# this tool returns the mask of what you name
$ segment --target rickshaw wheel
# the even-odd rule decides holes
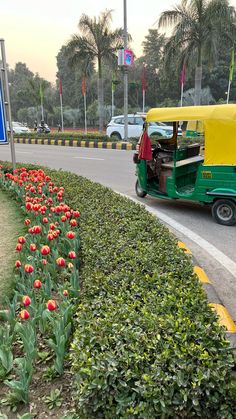
[[[148,193],[144,191],[140,186],[138,180],[137,180],[135,185],[135,189],[137,196],[142,198],[146,196],[147,194]]]
[[[230,226],[235,225],[236,223],[236,205],[233,201],[226,199],[219,199],[213,204],[212,209],[212,215],[216,222],[223,225]]]

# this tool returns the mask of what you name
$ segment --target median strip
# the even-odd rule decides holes
[[[40,138],[40,139],[15,138],[14,141],[16,143],[25,144],[29,144],[52,145],[64,146],[75,147],[98,148],[108,149],[125,150],[129,151],[132,150],[136,150],[136,144],[125,142],[107,142],[83,140],[55,139],[49,139],[51,138],[44,139]]]

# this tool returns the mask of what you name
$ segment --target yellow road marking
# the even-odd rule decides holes
[[[192,253],[190,249],[188,248],[187,247],[183,242],[179,241],[178,242],[178,246],[181,250],[182,248],[186,254],[190,254],[191,255]]]
[[[204,270],[198,266],[194,266],[194,272],[197,276],[198,278],[201,283],[211,283],[211,282],[208,277]]]
[[[233,320],[227,310],[224,306],[220,304],[210,303],[209,306],[216,312],[219,317],[219,323],[223,326],[225,326],[228,332],[236,333],[236,326]]]

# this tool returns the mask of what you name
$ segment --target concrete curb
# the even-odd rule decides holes
[[[131,143],[125,142],[104,142],[97,140],[91,141],[93,140],[76,140],[68,139],[70,140],[62,139],[56,139],[44,138],[46,139],[38,138],[33,139],[21,138],[15,138],[14,141],[15,143],[24,144],[29,144],[52,145],[59,146],[80,147],[95,148],[104,149],[127,150],[136,150],[136,145]]]
[[[205,272],[202,268],[198,266],[197,262],[190,249],[182,242],[178,242],[178,247],[184,251],[184,253],[190,256],[192,260],[194,268],[194,273],[195,273],[205,292],[210,306],[216,313],[218,317],[220,325],[224,326],[226,329],[226,337],[231,343],[232,347],[236,348],[236,325],[225,306],[223,305],[221,300],[216,291],[210,280]]]

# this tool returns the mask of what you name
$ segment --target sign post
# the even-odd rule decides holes
[[[0,144],[8,144],[7,132],[5,115],[5,111],[3,97],[2,82],[0,77]]]
[[[2,65],[1,72],[1,78],[0,76],[1,84],[1,99],[0,101],[2,105],[2,110],[3,108],[2,114],[3,116],[2,121],[4,121],[2,124],[2,131],[4,132],[5,130],[5,135],[7,135],[8,128],[10,131],[10,135],[9,133],[11,152],[13,170],[17,169],[16,168],[16,162],[14,142],[12,122],[11,114],[11,110],[9,90],[8,77],[6,59],[4,40],[0,38],[1,56]],[[8,126],[6,129],[6,121],[5,116],[6,116],[9,125],[9,129]],[[0,125],[1,127],[1,123],[0,121]]]

